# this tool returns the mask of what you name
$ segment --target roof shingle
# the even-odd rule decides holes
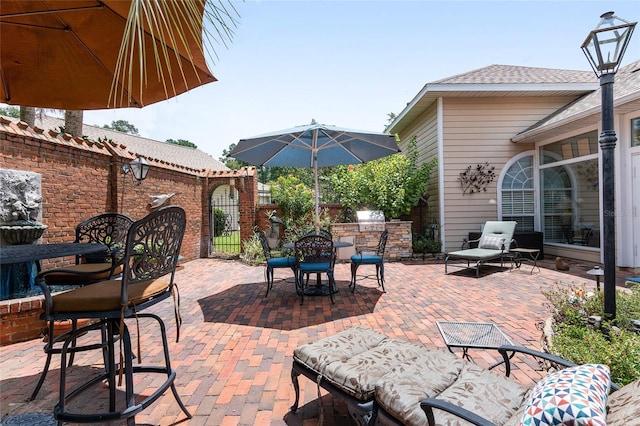
[[[504,65],[495,64],[435,81],[429,84],[541,84],[558,83],[562,84],[569,83],[592,83],[598,81],[592,71],[588,71],[568,70]]]

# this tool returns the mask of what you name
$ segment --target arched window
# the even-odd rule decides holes
[[[535,224],[535,197],[533,159],[533,155],[526,155],[516,159],[502,176],[501,193],[501,212],[502,220],[512,220],[517,221],[516,231],[533,231]]]

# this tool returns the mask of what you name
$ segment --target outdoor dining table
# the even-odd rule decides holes
[[[333,244],[334,249],[349,247],[353,246],[353,243],[345,241],[334,241]],[[289,242],[283,244],[283,248],[288,249],[294,249],[295,242]]]
[[[45,259],[96,253],[103,251],[107,253],[108,249],[106,245],[95,243],[83,243],[71,242],[69,243],[62,243],[15,245],[0,247],[0,264],[4,265]]]
[[[311,296],[324,296],[329,295],[331,289],[327,286],[322,286],[321,275],[319,272],[316,279],[316,285],[309,287],[305,287],[304,294]],[[349,247],[353,246],[353,242],[343,241],[333,241],[334,250],[341,248]],[[283,249],[294,249],[296,243],[292,242],[288,242],[283,244]]]
[[[35,281],[37,273],[41,270],[40,260],[45,259],[55,258],[104,252],[108,254],[108,247],[102,244],[94,243],[85,243],[70,242],[66,243],[12,245],[0,247],[0,294],[2,299],[9,298],[14,294],[31,291],[36,288]]]

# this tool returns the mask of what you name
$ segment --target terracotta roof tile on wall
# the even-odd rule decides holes
[[[593,83],[598,81],[592,71],[581,71],[517,66],[493,64],[489,66],[474,70],[461,74],[432,82],[431,84],[533,84],[556,83]]]
[[[83,134],[92,140],[105,139],[109,139],[120,145],[126,146],[126,149],[148,159],[152,158],[158,161],[164,161],[169,165],[179,168],[185,168],[195,170],[227,170],[228,168],[222,163],[210,155],[199,149],[195,149],[146,138],[86,124],[83,127]],[[41,119],[36,119],[36,125],[46,129],[55,129],[60,126],[64,126],[64,120],[58,118],[45,116]]]
[[[220,170],[214,171],[210,170],[204,171],[203,177],[210,177],[208,178],[217,177],[237,177],[238,175],[253,176],[257,174],[257,168],[254,166],[247,166],[249,167],[244,167],[239,170]]]
[[[42,139],[62,145],[73,147],[77,149],[99,153],[106,155],[111,155],[111,152],[101,143],[93,141],[88,141],[81,138],[74,138],[68,134],[62,134],[52,129],[48,130],[38,127],[30,128],[26,123],[18,121],[18,119],[0,116],[0,131],[11,134],[38,139]]]

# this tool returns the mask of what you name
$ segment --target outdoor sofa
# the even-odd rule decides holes
[[[524,385],[508,377],[511,371],[510,358],[517,352],[548,360],[560,366],[572,367],[549,375],[537,384],[545,391],[558,388],[557,382],[582,384],[587,383],[601,392],[590,402],[583,405],[580,413],[591,416],[592,424],[597,425],[597,415],[606,416],[606,425],[613,426],[640,424],[640,379],[620,389],[609,381],[608,367],[591,365],[575,366],[569,362],[545,353],[516,346],[506,346],[499,350],[504,359],[506,376],[480,367],[443,349],[431,349],[419,344],[392,338],[363,327],[354,327],[320,340],[302,345],[295,349],[291,375],[295,391],[295,401],[290,410],[296,413],[299,402],[299,374],[304,375],[332,394],[345,400],[352,417],[360,424],[447,425],[464,424],[517,426],[522,421],[526,411],[530,415],[541,415],[536,408],[539,404],[546,404],[545,410],[570,415],[566,405],[550,409],[551,402],[545,399],[535,399],[536,388]],[[529,424],[541,425],[546,423],[537,421]],[[615,391],[607,397],[609,390]]]
[[[448,265],[451,260],[461,260],[466,261],[466,267],[471,268],[475,267],[476,273],[476,277],[479,277],[480,271],[480,266],[484,263],[500,259],[502,269],[504,266],[504,258],[508,255],[517,222],[513,221],[487,221],[484,226],[481,236],[478,240],[464,240],[461,250],[445,253],[445,275],[448,271]],[[471,243],[478,243],[477,248],[470,248]],[[474,262],[475,266],[470,265]]]

